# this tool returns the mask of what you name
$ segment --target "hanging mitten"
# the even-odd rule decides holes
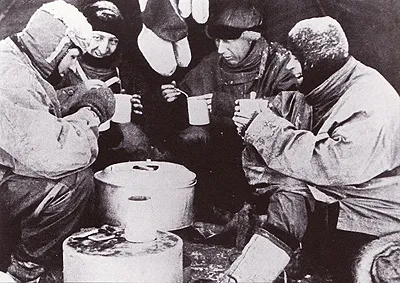
[[[192,0],[179,0],[178,7],[179,12],[182,17],[184,18],[188,18],[192,12]]]
[[[185,38],[173,43],[174,53],[177,64],[180,67],[187,67],[189,64],[191,60],[191,52],[189,44],[188,39],[186,36]]]
[[[187,26],[183,18],[179,15],[177,3],[175,1],[177,0],[148,0],[144,10],[141,15],[144,24],[151,30],[159,37],[167,41],[171,42],[175,42],[182,39],[187,36],[188,30]]]
[[[203,24],[207,22],[209,15],[209,0],[192,0],[192,16],[195,21],[200,24]]]
[[[173,44],[157,36],[153,31],[148,28],[143,23],[142,29],[138,37],[138,46],[143,55],[153,70],[164,76],[171,76],[175,71],[177,67],[177,63],[175,57],[174,51]]]
[[[139,6],[141,12],[144,12],[145,9],[147,4],[148,0],[138,0]]]
[[[173,43],[184,39],[187,35],[187,26],[184,20],[179,14],[176,0],[146,0],[141,0],[139,3],[143,10],[141,15],[143,22],[142,30],[138,37],[138,44],[139,48],[149,64],[155,71],[164,76],[171,76],[177,68],[177,61],[175,55]],[[180,64],[185,65],[190,57],[187,52],[187,48],[179,47],[175,54],[180,54],[179,57]],[[180,46],[183,44],[177,44]]]

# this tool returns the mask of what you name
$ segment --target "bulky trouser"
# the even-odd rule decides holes
[[[311,196],[307,196],[307,186],[294,186],[282,189],[282,188],[277,189],[270,197],[266,217],[266,221],[260,226],[274,234],[281,232],[289,237],[288,241],[294,241],[301,242],[306,231],[308,225],[310,214],[314,205],[315,201]]]
[[[13,174],[7,177],[0,186],[0,204],[4,209],[2,219],[1,225],[12,225],[20,222],[21,237],[13,253],[8,272],[13,276],[23,282],[29,281],[39,277],[44,273],[44,264],[61,251],[61,246],[64,239],[74,232],[84,211],[90,196],[94,190],[93,174],[90,168],[58,180],[25,177]]]

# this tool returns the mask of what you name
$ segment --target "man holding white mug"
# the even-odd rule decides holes
[[[272,282],[285,267],[294,251],[300,246],[313,214],[312,210],[317,201],[326,205],[328,224],[320,228],[326,236],[326,249],[320,258],[331,270],[335,282],[354,282],[352,266],[361,253],[365,258],[365,249],[361,246],[381,236],[386,240],[370,243],[376,248],[386,244],[385,252],[376,251],[376,255],[369,255],[369,262],[363,261],[364,270],[356,269],[358,274],[362,270],[364,282],[397,282],[399,277],[398,273],[385,268],[394,265],[392,259],[399,258],[394,246],[386,236],[399,231],[400,223],[400,119],[400,101],[398,93],[379,72],[363,64],[351,55],[346,34],[339,22],[328,16],[300,20],[288,33],[288,46],[299,59],[303,70],[304,80],[300,88],[306,103],[313,109],[309,127],[296,126],[297,119],[287,119],[267,109],[252,117],[236,111],[233,119],[246,145],[243,155],[243,167],[250,183],[265,194],[262,213],[258,216],[260,229],[252,238],[242,254],[232,265],[222,282],[231,282],[231,276],[238,282]],[[248,269],[249,265],[256,268]]]
[[[145,160],[150,157],[151,147],[147,136],[142,129],[143,111],[142,98],[147,92],[147,87],[141,74],[131,66],[132,70],[127,71],[126,67],[122,68],[122,59],[125,59],[122,48],[122,42],[126,37],[126,22],[117,6],[110,1],[98,1],[83,7],[83,13],[93,27],[92,39],[87,52],[79,58],[77,68],[66,73],[58,87],[60,89],[58,93],[64,112],[68,113],[70,104],[79,99],[80,95],[89,89],[96,89],[100,87],[108,87],[114,92],[116,100],[116,110],[114,116],[99,127],[100,132],[99,143],[100,151],[97,159],[93,166],[95,171],[101,170],[111,164],[132,160]]]
[[[273,96],[284,90],[296,90],[298,85],[296,76],[290,69],[288,65],[291,60],[291,53],[278,44],[268,42],[261,35],[262,16],[250,3],[227,3],[220,13],[212,15],[206,28],[207,35],[215,41],[217,50],[204,58],[196,67],[189,72],[179,84],[179,89],[175,82],[161,86],[162,97],[172,106],[176,104],[179,110],[186,109],[187,100],[184,94],[206,100],[210,113],[210,125],[194,126],[187,123],[185,128],[179,134],[179,148],[177,152],[183,163],[198,175],[198,183],[195,204],[198,219],[210,221],[229,221],[234,213],[240,210],[250,190],[241,167],[241,154],[243,147],[242,141],[232,120],[236,100],[250,97],[252,91],[256,92],[256,98],[261,99]]]

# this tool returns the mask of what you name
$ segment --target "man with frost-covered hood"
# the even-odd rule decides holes
[[[0,274],[9,277],[8,281],[25,282],[38,282],[45,270],[45,266],[61,249],[62,241],[74,231],[86,206],[88,199],[94,188],[92,172],[88,168],[96,159],[98,152],[97,140],[99,124],[109,119],[114,114],[115,102],[111,91],[105,87],[85,92],[75,105],[73,114],[61,118],[60,104],[53,86],[59,82],[67,69],[73,67],[80,52],[84,52],[91,37],[92,28],[83,15],[73,6],[63,1],[55,1],[44,5],[36,11],[23,31],[5,39],[0,42],[0,120],[0,232],[14,225],[19,225],[21,236],[14,251],[6,274]]]
[[[288,33],[288,47],[299,60],[303,73],[303,81],[300,87],[305,96],[305,100],[312,108],[310,128],[298,129],[294,124],[268,108],[257,111],[256,117],[236,110],[233,119],[246,145],[243,155],[243,167],[249,182],[266,195],[264,203],[265,211],[259,218],[259,227],[241,254],[230,267],[223,282],[233,282],[232,277],[238,282],[273,282],[285,267],[296,249],[300,247],[310,219],[312,208],[316,200],[329,204],[329,224],[326,231],[329,241],[327,256],[322,258],[322,262],[330,260],[335,282],[354,282],[350,271],[355,257],[363,244],[400,230],[400,101],[398,93],[380,73],[351,56],[346,35],[340,24],[333,18],[327,16],[301,20]],[[382,253],[370,270],[377,273],[372,282],[398,282],[398,273],[387,268],[399,256],[399,252]],[[384,244],[389,248],[396,248],[396,244],[385,244],[392,240],[385,239]]]

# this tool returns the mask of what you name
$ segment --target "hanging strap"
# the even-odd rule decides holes
[[[268,57],[269,51],[269,47],[268,47],[264,49],[261,56],[261,60],[260,64],[259,71],[255,79],[256,80],[260,80],[260,79],[264,73],[265,72],[266,64]]]
[[[50,189],[46,196],[45,196],[36,208],[34,212],[33,213],[33,218],[36,218],[58,194],[63,188],[65,186],[63,183],[59,182],[60,183],[56,183],[53,187],[53,184],[48,184],[46,188],[46,190]]]
[[[120,75],[120,71],[118,67],[116,67],[116,72],[119,79],[119,81],[120,89],[121,93],[125,93],[125,91],[122,85],[122,81]]]
[[[119,77],[114,76],[114,77],[111,78],[106,81],[105,84],[109,87],[115,83],[118,83],[116,82],[120,83],[120,81]]]
[[[87,76],[83,70],[80,64],[78,63],[80,62],[76,62],[76,65],[77,71],[79,75],[83,81],[87,81],[89,80]]]

